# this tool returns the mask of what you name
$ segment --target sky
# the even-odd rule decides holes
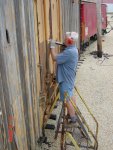
[[[113,4],[107,4],[107,11],[109,12],[113,12]]]

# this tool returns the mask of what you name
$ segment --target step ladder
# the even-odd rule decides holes
[[[97,150],[98,148],[98,143],[97,139],[98,133],[98,123],[96,119],[92,113],[91,112],[85,101],[80,94],[77,89],[76,87],[75,90],[80,98],[82,102],[86,108],[90,115],[93,119],[96,125],[96,131],[94,134],[93,132],[90,128],[84,117],[79,109],[72,100],[70,100],[75,110],[75,111],[77,118],[77,122],[74,124],[69,124],[69,118],[67,117],[66,110],[66,106],[65,104],[66,100],[63,102],[61,112],[59,116],[57,127],[55,134],[55,139],[57,139],[59,132],[61,135],[61,150],[68,150],[68,147],[74,147],[75,150],[91,150],[89,149]],[[65,93],[65,99],[69,96],[67,95],[69,94]]]

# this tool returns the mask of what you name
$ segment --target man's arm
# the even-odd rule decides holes
[[[53,61],[56,61],[58,65],[59,64],[62,64],[69,60],[71,55],[70,56],[70,52],[68,50],[64,51],[63,52],[58,54],[56,51],[55,46],[56,44],[54,40],[51,40],[50,43],[50,50]]]
[[[53,60],[56,61],[57,54],[55,48],[51,48],[51,55]]]

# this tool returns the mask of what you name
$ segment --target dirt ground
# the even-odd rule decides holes
[[[96,55],[93,55],[90,53],[97,50],[97,42],[92,43],[83,54],[82,54],[80,59],[84,61],[78,63],[77,77],[76,80],[76,87],[79,89],[80,93],[96,118],[98,122],[99,126],[98,140],[99,146],[98,150],[113,150],[113,29],[111,32],[107,34],[102,37],[103,57],[101,58],[97,58]],[[46,135],[48,138],[49,146],[47,143],[43,145],[41,149],[44,150],[60,150],[60,137],[56,140],[54,140],[54,138],[55,130],[46,130]],[[82,110],[82,105],[79,104],[79,100],[77,98],[77,102],[80,108],[83,112],[92,130],[95,128],[93,122],[89,117],[87,113],[83,108]],[[61,104],[59,102],[59,107],[53,112],[59,114],[61,108]],[[56,121],[50,121],[51,124],[51,122],[55,125],[57,124]],[[111,21],[111,25],[113,26],[113,24]],[[109,31],[110,27],[110,25],[108,29]],[[72,150],[72,148],[68,149]]]

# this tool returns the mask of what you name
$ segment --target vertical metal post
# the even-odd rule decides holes
[[[97,12],[97,56],[101,58],[102,56],[102,43],[101,36],[102,24],[101,17],[102,19],[101,14],[101,0],[97,0],[96,4]]]
[[[82,24],[81,19],[82,21],[81,16],[82,18],[81,10],[81,6],[82,0],[80,0],[79,3],[79,22],[80,24],[79,29],[79,33],[80,37],[79,35],[80,41],[79,45],[80,49],[79,53],[81,53],[82,47],[82,43],[81,45],[82,41]]]

